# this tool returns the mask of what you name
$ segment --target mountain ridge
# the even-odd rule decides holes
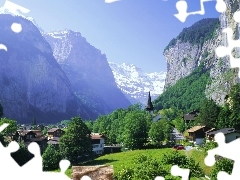
[[[160,71],[162,72],[144,73],[141,68],[132,64],[128,63],[123,63],[119,65],[115,63],[111,62],[109,62],[109,64],[111,68],[118,86],[129,100],[133,103],[140,103],[146,106],[148,95],[149,90],[151,93],[152,100],[153,100],[159,96],[163,91],[164,83],[166,75],[166,72]]]

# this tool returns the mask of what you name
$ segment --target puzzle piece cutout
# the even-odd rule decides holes
[[[6,9],[13,14],[18,14],[19,12],[23,13],[27,13],[31,11],[30,10],[21,6],[11,2],[7,0],[6,0],[4,5],[3,8]],[[22,27],[21,24],[17,23],[13,23],[11,26],[11,30],[16,33],[20,33],[22,31]],[[7,51],[7,47],[4,44],[0,44],[0,51],[1,49]]]
[[[174,14],[174,16],[182,22],[185,22],[187,17],[190,15],[194,15],[198,14],[201,15],[205,14],[204,3],[204,2],[213,1],[215,0],[200,0],[201,9],[199,11],[191,12],[187,12],[187,10],[188,6],[186,1],[184,0],[178,0],[180,1],[176,2],[176,9],[178,10],[178,14]],[[222,0],[216,0],[217,2],[216,1],[216,5],[215,7],[217,11],[221,13],[225,11],[227,7],[226,6],[225,2]]]
[[[178,167],[180,166],[174,165],[171,167],[171,173],[172,175],[177,177],[178,176],[182,177],[182,180],[189,180],[190,169],[189,171],[189,169],[185,169]],[[165,178],[160,176],[158,176],[153,180],[165,180]]]
[[[7,162],[7,166],[6,163],[0,163],[0,170],[1,168],[0,176],[3,177],[8,177],[8,179],[19,179],[19,177],[24,177],[25,180],[37,179],[42,180],[42,179],[49,180],[55,179],[62,180],[71,180],[65,173],[67,169],[70,165],[70,162],[67,160],[61,160],[59,164],[61,171],[60,173],[56,172],[43,172],[42,159],[39,145],[37,143],[33,142],[29,144],[28,148],[29,152],[33,154],[34,156],[33,158],[21,167],[17,164],[15,160],[11,157],[11,153],[15,152],[20,149],[19,148],[19,144],[15,141],[11,141],[13,142],[9,143],[8,147],[4,147],[1,142],[0,145],[0,156],[1,162]],[[9,124],[4,123],[6,124],[1,125],[0,128],[0,132],[2,132]]]
[[[215,135],[215,140],[218,144],[218,147],[214,148],[215,149],[208,150],[208,154],[204,160],[206,165],[209,166],[213,166],[215,163],[215,155],[218,155],[227,158],[231,160],[234,160],[234,164],[233,169],[231,175],[227,174],[226,172],[220,171],[218,174],[218,179],[221,180],[227,179],[230,180],[235,180],[239,179],[240,160],[239,154],[240,140],[239,138],[231,142],[227,143],[225,143],[225,137],[223,133],[220,132]]]
[[[240,47],[240,40],[233,40],[233,30],[231,28],[227,27],[228,28],[224,28],[222,32],[227,34],[227,41],[228,47],[222,46],[217,47],[215,51],[218,57],[223,57],[228,55],[230,59],[230,64],[232,68],[234,68],[238,67],[240,70],[240,58],[234,58],[232,54],[233,49],[238,47],[239,49]],[[233,16],[235,21],[238,23],[240,23],[240,11],[236,11]],[[240,79],[240,71],[239,69],[238,76]]]

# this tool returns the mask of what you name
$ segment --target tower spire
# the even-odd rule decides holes
[[[153,103],[152,105],[150,92],[149,90],[148,100],[147,105],[145,109],[150,112],[153,111],[154,107],[153,109]]]

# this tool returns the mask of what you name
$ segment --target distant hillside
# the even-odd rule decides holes
[[[158,98],[153,101],[153,104],[156,110],[172,108],[173,107],[180,109],[187,113],[194,110],[199,109],[200,106],[202,101],[206,99],[205,93],[204,93],[206,86],[210,81],[210,74],[208,69],[205,69],[203,64],[202,64],[194,70],[191,74],[186,77],[181,79],[174,85],[167,88]]]
[[[126,108],[131,104],[121,91],[117,86],[112,72],[107,60],[106,55],[101,53],[101,51],[93,46],[83,37],[82,37],[80,32],[75,32],[71,30],[65,30],[61,31],[57,31],[42,34],[50,45],[53,51],[53,54],[59,64],[67,76],[72,86],[72,89],[77,97],[89,108],[91,109],[93,113],[91,117],[95,119],[100,115],[107,114],[119,108]]]

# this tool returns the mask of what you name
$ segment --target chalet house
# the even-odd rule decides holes
[[[92,133],[90,137],[91,137],[93,149],[93,153],[94,152],[98,155],[103,154],[104,150],[105,139],[106,137],[100,134],[96,133]]]
[[[189,113],[185,114],[184,114],[183,118],[185,122],[185,124],[186,124],[196,119],[194,118],[197,117],[197,116],[199,112],[200,111],[195,110]]]
[[[14,138],[15,139],[19,142],[23,142],[26,146],[30,144],[32,142],[36,142],[40,147],[42,154],[45,149],[46,149],[47,145],[47,137],[43,135],[41,131],[39,130],[19,130],[15,133]]]
[[[62,129],[58,128],[53,128],[51,129],[50,129],[47,131],[48,139],[52,139],[54,137],[59,137],[57,138],[61,137],[64,133],[64,131]]]
[[[214,136],[218,133],[220,132],[224,134],[225,136],[225,142],[228,143],[240,137],[240,131],[236,130],[233,128],[224,128],[222,129],[221,129],[209,132],[206,133],[206,138],[209,140],[213,140],[214,142]]]
[[[209,129],[213,129],[212,128],[205,126],[195,126],[191,128],[187,130],[187,131],[189,135],[187,138],[192,141],[196,144],[202,144],[203,140],[205,137],[205,135],[206,131],[211,130]]]
[[[54,137],[50,139],[49,139],[47,143],[49,145],[53,145],[53,146],[58,148],[59,146],[59,137]]]

